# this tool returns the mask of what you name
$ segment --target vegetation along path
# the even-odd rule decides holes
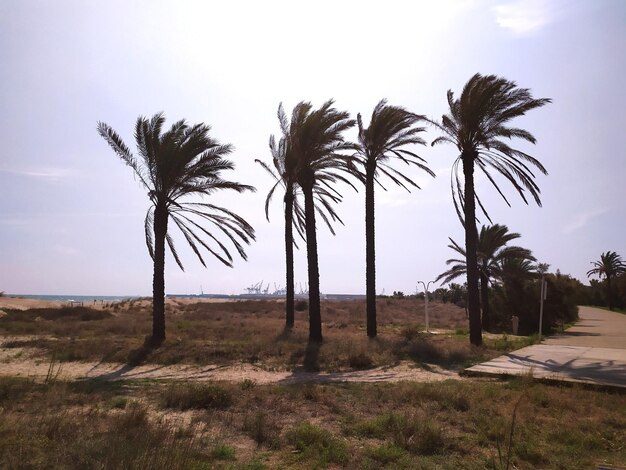
[[[540,344],[529,346],[467,369],[468,374],[524,375],[531,374],[537,378],[569,381],[626,388],[626,315],[591,307],[579,307],[580,321],[561,335],[547,338]]]

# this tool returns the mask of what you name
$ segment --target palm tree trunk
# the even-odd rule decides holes
[[[288,185],[285,195],[285,239],[286,261],[286,320],[285,329],[292,329],[294,325],[294,263],[293,240],[293,187]]]
[[[374,168],[368,165],[366,177],[365,189],[366,241],[366,300],[367,334],[368,338],[375,338],[377,334],[376,302],[375,255],[375,215],[374,192]]]
[[[473,175],[474,171],[474,155],[463,154],[462,157],[465,182],[464,193],[464,218],[466,250],[467,281],[470,339],[470,343],[477,346],[482,345],[482,338],[478,279],[479,281],[479,274],[477,262],[477,254],[478,234],[476,225],[475,204],[475,196]]]
[[[613,310],[612,299],[611,278],[611,275],[607,275],[606,280],[607,280],[608,300],[608,306],[610,311],[612,311]]]
[[[305,202],[305,215],[308,271],[309,293],[309,342],[322,343],[322,333],[320,303],[319,274],[315,220],[315,211],[313,195],[313,184],[308,182],[302,186]]]
[[[153,272],[153,323],[151,345],[157,347],[165,340],[165,283],[164,279],[165,259],[165,242],[167,231],[168,215],[166,205],[157,205],[155,209],[154,218],[154,238],[155,246]]]
[[[480,274],[481,305],[482,309],[482,327],[484,331],[490,331],[491,327],[490,321],[489,306],[489,294],[488,279],[484,272],[481,271]]]

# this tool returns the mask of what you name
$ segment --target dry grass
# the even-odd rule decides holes
[[[406,468],[481,469],[497,467],[497,449],[507,443],[514,404],[519,401],[511,453],[512,468],[527,469],[593,468],[598,464],[624,465],[626,461],[626,395],[587,390],[577,387],[551,387],[520,379],[505,383],[451,381],[435,384],[420,383],[271,386],[244,384],[207,384],[207,396],[219,398],[225,406],[215,406],[213,399],[203,403],[200,388],[185,395],[185,384],[88,382],[39,384],[21,379],[1,378],[0,383],[0,468],[293,468]],[[167,399],[176,396],[176,408],[187,408],[186,412],[170,408]]]
[[[240,383],[118,382],[84,381],[63,384],[52,374],[44,384],[17,378],[0,378],[0,468],[248,468],[339,468],[474,469],[499,468],[498,449],[507,449],[514,406],[519,402],[511,449],[512,468],[529,469],[593,468],[597,464],[626,465],[626,394],[587,390],[576,386],[550,387],[521,378],[505,383],[482,381],[452,381],[433,383],[258,385],[248,379]],[[9,311],[0,320],[0,333],[16,336],[7,346],[33,346],[40,354],[62,360],[74,359],[197,364],[249,361],[270,369],[314,368],[325,370],[359,369],[408,359],[424,367],[435,363],[452,369],[526,344],[531,339],[488,337],[484,348],[469,347],[464,312],[451,305],[431,304],[431,327],[449,330],[447,334],[427,335],[421,332],[422,303],[414,300],[383,299],[379,301],[380,338],[368,341],[364,329],[365,302],[323,302],[325,343],[319,348],[307,348],[307,311],[297,313],[295,331],[284,334],[281,302],[173,303],[167,314],[168,340],[156,351],[141,349],[143,338],[150,330],[150,308],[146,302],[129,302],[102,310],[70,310]]]
[[[19,338],[5,342],[5,347],[33,347],[50,358],[53,354],[60,361],[100,361],[136,364],[144,362],[163,364],[228,364],[240,362],[254,363],[268,370],[292,370],[301,366],[311,370],[338,371],[393,365],[402,360],[411,360],[419,364],[436,364],[449,368],[457,368],[495,356],[500,352],[520,346],[515,340],[504,346],[494,343],[484,348],[471,348],[465,334],[467,321],[463,310],[451,304],[430,303],[430,324],[433,329],[446,330],[448,334],[426,335],[422,334],[423,302],[415,299],[378,299],[379,337],[370,341],[365,334],[365,301],[325,301],[321,307],[325,340],[323,346],[315,351],[307,350],[308,324],[308,311],[296,312],[296,327],[290,332],[284,332],[284,303],[275,301],[249,301],[214,303],[170,301],[166,315],[167,340],[158,350],[147,350],[141,346],[151,327],[151,307],[148,301],[125,302],[111,306],[105,310],[82,308],[10,310],[0,320],[0,331],[6,336],[15,335]]]

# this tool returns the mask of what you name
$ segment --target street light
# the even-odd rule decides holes
[[[540,303],[539,331],[539,339],[541,340],[542,336],[542,332],[543,314],[544,301],[547,297],[547,282],[543,279],[548,270],[550,265],[545,263],[538,263],[537,270],[541,275]]]
[[[424,288],[425,296],[425,318],[426,332],[429,332],[429,323],[428,304],[428,288],[431,283],[436,282],[434,281],[429,281],[425,284],[424,281],[417,281],[417,282],[422,284]]]

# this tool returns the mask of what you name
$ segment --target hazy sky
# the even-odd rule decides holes
[[[279,132],[276,110],[281,100],[288,112],[302,99],[317,106],[334,97],[338,109],[362,113],[366,122],[380,98],[437,119],[446,111],[446,90],[459,92],[473,73],[498,74],[531,89],[536,97],[552,97],[553,103],[515,122],[537,136],[537,146],[520,145],[543,163],[550,175],[537,177],[544,208],[524,204],[508,183],[501,182],[513,205],[510,209],[482,179],[476,183],[493,220],[523,235],[518,243],[531,249],[539,260],[585,281],[590,262],[609,249],[626,257],[626,127],[626,95],[623,84],[626,71],[626,1],[545,0],[429,2],[299,1],[57,1],[0,0],[0,291],[25,294],[150,295],[153,268],[144,243],[143,218],[149,203],[144,189],[96,132],[97,120],[110,124],[134,150],[133,127],[137,116],[164,111],[170,124],[179,118],[211,124],[213,137],[237,147],[232,157],[237,169],[227,177],[257,187],[257,194],[222,194],[212,199],[244,216],[256,228],[257,240],[248,250],[249,262],[237,259],[233,270],[212,259],[206,270],[179,238],[179,251],[187,271],[181,272],[168,254],[166,265],[167,293],[237,293],[258,280],[285,285],[282,202],[279,196],[271,208],[271,223],[266,222],[262,205],[272,181],[253,159],[270,160],[268,136]],[[431,280],[446,268],[448,235],[462,243],[463,230],[455,214],[450,193],[450,169],[457,150],[450,146],[417,148],[437,175],[436,180],[410,169],[423,189],[409,194],[390,185],[376,193],[377,290],[415,292],[416,280]],[[365,278],[364,193],[346,187],[338,211],[345,223],[333,238],[321,225],[318,230],[321,290],[328,293],[364,293]],[[304,243],[296,254],[296,283],[307,282]],[[438,135],[431,127],[423,137],[429,142]]]

